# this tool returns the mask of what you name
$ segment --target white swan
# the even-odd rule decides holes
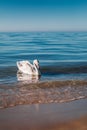
[[[17,62],[17,66],[20,72],[31,75],[41,75],[40,71],[39,62],[36,58],[33,62],[33,66],[29,61],[26,60],[24,61],[19,61]]]

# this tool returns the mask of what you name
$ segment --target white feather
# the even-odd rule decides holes
[[[34,60],[33,62],[33,66],[30,62],[26,60],[24,61],[19,61],[17,62],[17,66],[20,72],[31,75],[41,75],[39,68],[40,68],[39,65],[39,64],[38,60]]]

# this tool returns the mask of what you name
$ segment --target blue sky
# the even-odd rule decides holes
[[[0,0],[0,31],[86,31],[87,29],[87,0]]]

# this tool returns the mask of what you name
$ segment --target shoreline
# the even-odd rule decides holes
[[[80,99],[84,99],[87,98],[87,81],[79,81],[72,80],[68,81],[50,81],[37,83],[25,84],[17,84],[9,86],[1,86],[0,84],[0,109],[6,108],[19,105],[36,104],[54,103],[58,103],[69,102]]]
[[[84,99],[87,98],[87,81],[79,81],[75,80],[73,81],[51,81],[36,83],[26,84],[22,84],[7,86],[0,86],[0,108],[6,108],[14,106],[21,105],[26,104],[24,105],[31,104],[37,104],[52,103],[56,103],[69,102],[80,99]]]
[[[50,130],[74,130],[86,130],[87,128],[87,97],[86,99],[82,99],[66,103],[59,103],[41,104],[23,105],[21,105],[4,109],[0,109],[0,129],[3,130],[20,130],[18,129],[25,130]]]

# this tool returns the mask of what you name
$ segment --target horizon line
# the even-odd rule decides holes
[[[4,31],[0,31],[0,33],[9,32],[87,32],[87,30],[2,30]]]

